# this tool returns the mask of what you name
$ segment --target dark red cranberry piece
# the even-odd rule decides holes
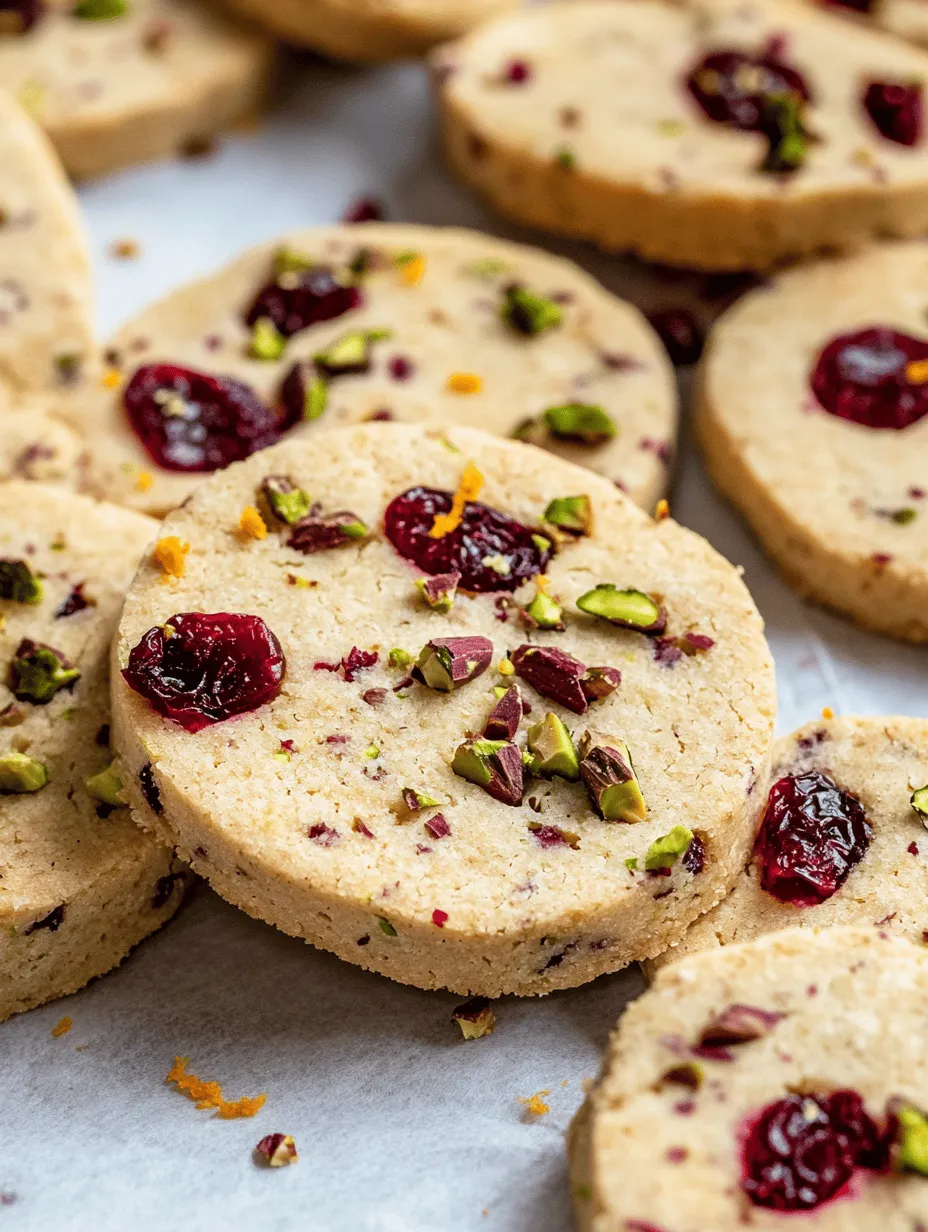
[[[28,936],[37,931],[46,929],[51,932],[57,932],[63,922],[65,914],[65,904],[61,904],[53,909],[49,914],[30,925],[25,929],[23,935]]]
[[[705,844],[698,834],[694,834],[689,846],[681,859],[682,866],[693,875],[700,874],[704,870],[706,853]]]
[[[245,316],[246,325],[252,326],[261,318],[269,318],[280,334],[287,338],[315,324],[335,319],[363,304],[363,295],[358,287],[338,282],[330,268],[323,266],[315,266],[305,271],[282,276],[288,283],[282,287],[280,279],[269,282],[260,291]]]
[[[123,403],[131,425],[152,461],[162,469],[192,473],[213,472],[279,441],[283,426],[274,413],[246,383],[227,377],[209,375],[167,363],[139,367],[124,391]]]
[[[742,1162],[742,1188],[755,1205],[779,1211],[813,1210],[837,1195],[859,1168],[882,1170],[888,1166],[889,1142],[866,1112],[859,1093],[843,1089],[828,1096],[790,1095],[767,1106],[755,1119],[744,1142]]]
[[[693,316],[688,310],[681,308],[671,308],[651,314],[648,319],[660,338],[674,366],[688,366],[696,363],[701,356],[703,345],[703,336]]]
[[[150,809],[157,815],[162,815],[163,807],[158,786],[155,780],[151,763],[145,763],[139,771],[139,782],[142,793]]]
[[[510,84],[524,84],[531,78],[532,72],[531,67],[526,61],[519,59],[515,59],[508,62],[504,68],[502,76],[504,81]]]
[[[391,358],[388,365],[389,374],[395,381],[405,381],[411,378],[414,374],[415,368],[412,362],[408,358],[398,355]]]
[[[928,342],[885,327],[870,327],[834,338],[821,352],[810,380],[811,388],[820,405],[829,413],[870,428],[901,430],[920,420],[928,411],[928,382],[910,381],[907,376],[908,364],[928,359]]]
[[[66,618],[94,605],[83,596],[84,583],[76,584],[65,598],[54,611],[54,619]]]
[[[342,222],[348,224],[357,224],[372,221],[383,221],[385,217],[385,211],[380,202],[372,198],[358,198],[348,206],[342,218]]]
[[[165,625],[151,628],[131,651],[128,666],[122,673],[129,687],[146,699],[153,709],[192,733],[238,714],[253,711],[278,696],[285,671],[285,659],[277,638],[260,617],[241,614],[206,614],[193,612],[173,615]]]
[[[465,591],[480,592],[514,591],[525,581],[543,571],[550,557],[550,549],[541,550],[532,537],[539,532],[480,502],[466,502],[460,526],[437,540],[429,536],[436,515],[451,510],[453,497],[450,492],[415,486],[395,498],[385,512],[385,533],[400,555],[431,575],[456,571],[461,575],[460,588]],[[494,565],[483,564],[490,559]]]
[[[42,0],[0,0],[0,38],[5,34],[17,35],[25,33],[33,27],[46,10]]]
[[[784,776],[771,788],[756,845],[762,888],[779,900],[799,906],[811,906],[825,901],[841,888],[853,867],[862,859],[870,843],[872,831],[859,799],[838,787],[829,776],[816,769],[801,774]]]
[[[183,885],[186,875],[182,872],[166,874],[157,881],[152,899],[152,908],[156,910],[166,906],[174,893],[175,885],[179,882]]]
[[[806,101],[810,100],[811,93],[802,73],[783,62],[781,46],[773,42],[756,57],[737,50],[721,50],[710,53],[690,71],[685,83],[690,93],[709,119],[741,130],[761,131],[767,122],[767,100],[774,95],[793,94]]]
[[[919,83],[909,84],[886,82],[870,82],[863,93],[863,105],[881,135],[888,140],[906,146],[915,146],[920,139],[922,131],[922,87]]]

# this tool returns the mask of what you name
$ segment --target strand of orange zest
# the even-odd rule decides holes
[[[429,534],[430,538],[439,539],[454,531],[461,523],[466,503],[476,499],[482,489],[484,478],[472,461],[467,463],[458,488],[453,499],[451,510],[445,514],[436,514]]]
[[[227,1101],[223,1098],[221,1085],[215,1081],[203,1081],[195,1075],[186,1073],[190,1058],[177,1056],[164,1081],[176,1084],[177,1089],[194,1101],[198,1109],[215,1108],[218,1119],[235,1119],[253,1117],[266,1102],[266,1094],[262,1093],[255,1097],[245,1097],[237,1101]]]

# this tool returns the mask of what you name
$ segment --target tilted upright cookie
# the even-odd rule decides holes
[[[108,650],[127,583],[157,524],[139,515],[46,486],[13,481],[0,485],[0,762],[0,1019],[76,990],[121,962],[132,947],[167,920],[180,904],[186,873],[168,849],[133,825],[109,753]]]
[[[308,229],[248,251],[218,273],[173,293],[123,327],[107,347],[112,368],[95,397],[76,409],[79,419],[94,435],[87,480],[94,494],[159,515],[179,504],[207,474],[273,443],[286,434],[370,420],[427,420],[442,426],[461,423],[531,440],[605,474],[650,511],[664,491],[676,437],[676,388],[665,352],[639,311],[608,293],[578,266],[535,249],[456,229],[369,224]]]
[[[928,77],[926,52],[792,0],[695,0],[690,4],[581,0],[577,3],[544,5],[494,21],[435,54],[446,153],[453,168],[504,213],[523,222],[665,263],[711,270],[766,269],[786,259],[857,245],[875,236],[912,236],[928,231],[928,144],[922,122],[922,80]]]
[[[252,28],[239,27],[196,0],[78,0],[66,3],[42,0],[10,0],[0,12],[0,81],[47,131],[70,175],[81,178],[106,173],[135,163],[174,155],[190,142],[211,137],[255,110],[262,99],[271,56],[270,43]]]
[[[742,299],[722,317],[711,334],[703,362],[697,430],[711,477],[741,512],[798,592],[847,614],[863,627],[915,642],[928,641],[928,418],[928,243],[882,245],[860,255],[786,272]]]
[[[797,926],[870,925],[922,944],[928,933],[928,791],[919,794],[928,784],[928,721],[914,718],[851,717],[813,721],[777,743],[763,818],[752,858],[728,898],[690,927],[682,941],[648,965],[650,972],[689,953],[751,939],[764,933]]]
[[[377,423],[283,443],[209,479],[163,524],[162,539],[131,587],[115,649],[114,736],[137,818],[178,847],[227,900],[295,935],[402,982],[491,996],[568,988],[665,948],[726,892],[747,857],[754,828],[754,782],[766,776],[774,700],[772,668],[759,617],[739,576],[702,539],[667,520],[656,524],[599,476],[538,450],[470,429]]]
[[[928,993],[928,956],[922,948],[863,929],[791,930],[684,960],[661,972],[651,989],[628,1009],[611,1040],[602,1077],[570,1128],[569,1148],[577,1224],[584,1232],[737,1232],[746,1227],[769,1230],[793,1224],[790,1215],[808,1215],[797,1223],[827,1232],[910,1232],[923,1226],[928,1203],[928,1081],[923,1044]]]

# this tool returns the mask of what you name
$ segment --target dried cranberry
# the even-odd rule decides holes
[[[864,1109],[861,1097],[852,1090],[842,1090],[826,1096],[792,1094],[765,1107],[752,1124],[744,1142],[742,1164],[742,1188],[755,1205],[779,1211],[813,1210],[838,1194],[859,1167],[882,1171],[888,1164],[888,1141]]]
[[[57,932],[64,920],[65,912],[65,904],[58,905],[49,913],[44,917],[33,923],[24,930],[23,935],[28,936],[39,930],[46,929],[51,932]]]
[[[811,388],[820,405],[829,413],[870,428],[901,430],[920,420],[928,411],[928,382],[910,381],[907,377],[908,364],[928,360],[928,342],[885,327],[871,327],[834,338],[821,352],[810,380]]]
[[[175,884],[179,881],[182,885],[186,877],[183,872],[166,874],[157,881],[151,904],[153,909],[157,910],[167,905],[174,892]]]
[[[816,769],[783,777],[771,787],[756,846],[762,888],[779,900],[799,906],[811,906],[825,901],[841,888],[853,867],[862,859],[870,843],[872,831],[862,806],[856,797],[840,789],[830,777]]]
[[[694,364],[699,360],[703,346],[703,336],[691,312],[682,308],[670,308],[650,314],[648,320],[659,336],[674,366],[685,366]]]
[[[287,338],[315,324],[334,319],[362,305],[364,296],[358,287],[338,282],[330,268],[320,265],[286,276],[288,285],[282,286],[280,279],[269,282],[260,290],[245,317],[246,324],[252,326],[261,318],[269,318],[280,334]]]
[[[880,134],[889,141],[910,147],[916,145],[920,139],[922,131],[922,87],[919,83],[909,84],[886,82],[870,82],[863,93],[863,105]]]
[[[76,584],[55,610],[53,615],[54,619],[67,618],[93,605],[92,601],[88,601],[83,595],[84,583]]]
[[[767,100],[774,95],[793,94],[806,101],[811,100],[811,91],[800,72],[783,62],[780,45],[772,44],[755,56],[736,50],[721,50],[710,53],[691,70],[686,80],[687,89],[709,119],[741,130],[762,131],[766,122]]]
[[[533,541],[534,529],[480,502],[466,502],[460,526],[440,538],[429,537],[436,513],[447,513],[452,507],[452,493],[445,491],[415,486],[395,498],[387,508],[385,515],[385,533],[400,555],[431,575],[455,571],[461,574],[460,589],[473,592],[514,591],[525,581],[542,572],[550,558],[550,550],[541,548]]]
[[[524,60],[515,59],[508,62],[504,68],[502,76],[504,81],[510,84],[523,84],[529,80],[532,74],[531,66]]]
[[[160,792],[154,777],[151,763],[145,763],[139,771],[139,782],[142,793],[150,809],[157,815],[161,815],[163,811],[163,804],[160,796]]]
[[[370,221],[383,221],[385,212],[381,203],[372,198],[358,198],[350,204],[343,215],[342,222],[348,224],[357,224]]]
[[[129,687],[146,699],[153,709],[192,733],[236,715],[257,709],[278,695],[285,672],[284,656],[277,638],[260,617],[240,614],[179,613],[169,618],[167,625],[151,628],[131,651],[128,667],[122,673]]]
[[[703,840],[695,833],[681,860],[683,867],[693,875],[697,875],[703,871],[705,864],[706,849]]]
[[[25,33],[33,27],[46,10],[42,0],[0,0],[0,36],[6,33],[19,34]]]
[[[405,381],[411,378],[415,372],[415,368],[412,362],[407,358],[401,355],[396,355],[389,360],[388,368],[391,378],[397,381]]]
[[[198,473],[219,470],[279,441],[284,425],[247,384],[230,377],[214,376],[170,364],[141,366],[135,373],[124,391],[123,402],[130,424],[153,462],[165,470]]]

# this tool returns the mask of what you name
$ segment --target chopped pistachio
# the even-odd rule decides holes
[[[14,750],[0,757],[0,793],[21,794],[36,792],[46,785],[49,780],[47,765],[36,759]]]
[[[374,760],[380,757],[380,749],[376,744],[372,743],[365,749],[364,757],[369,760]]]
[[[592,503],[588,495],[554,498],[548,505],[544,513],[544,520],[561,530],[573,535],[588,536],[592,533],[593,526]]]
[[[765,95],[763,102],[762,130],[770,143],[761,165],[763,171],[780,173],[797,171],[805,160],[809,142],[803,123],[805,102],[797,93],[790,91]]]
[[[27,605],[36,605],[41,602],[43,595],[43,586],[41,581],[32,571],[25,560],[0,559],[0,598]]]
[[[631,871],[637,870],[638,864],[638,857],[630,857],[625,859],[624,863],[625,867]]]
[[[308,380],[304,389],[303,412],[303,419],[308,422],[314,421],[322,416],[326,409],[328,404],[329,391],[327,382],[321,377],[315,377]]]
[[[557,165],[564,170],[573,170],[576,166],[576,156],[572,149],[567,146],[562,146],[554,153],[554,159]]]
[[[385,935],[392,937],[397,937],[397,931],[390,921],[384,917],[378,917],[378,923],[381,930]]]
[[[527,747],[533,755],[532,770],[542,776],[557,776],[576,782],[580,776],[579,759],[571,736],[562,720],[552,712],[548,712],[541,722],[529,728],[527,735]]]
[[[891,520],[895,523],[901,525],[906,525],[912,522],[918,517],[918,513],[916,509],[909,507],[894,510],[890,515]]]
[[[464,741],[455,752],[451,767],[455,774],[480,787],[500,802],[514,806],[521,805],[523,789],[522,756],[517,746],[507,741],[478,738]]]
[[[448,573],[414,580],[415,585],[424,601],[431,610],[444,614],[450,611],[454,603],[461,576],[459,572],[453,571]]]
[[[72,15],[79,19],[96,21],[117,19],[125,16],[128,11],[128,6],[126,0],[80,0],[72,10]]]
[[[552,435],[560,439],[575,441],[592,446],[601,444],[617,435],[618,429],[614,420],[602,407],[592,404],[571,403],[548,408],[544,411],[542,417],[545,425]]]
[[[116,770],[115,762],[97,774],[86,779],[85,786],[91,797],[104,803],[115,807],[124,803],[121,797],[124,785]]]
[[[898,1147],[897,1162],[900,1169],[928,1176],[928,1118],[911,1105],[903,1105],[896,1113],[898,1124]]]
[[[590,615],[601,617],[618,626],[651,635],[661,634],[666,627],[666,613],[660,604],[644,592],[634,589],[620,589],[609,583],[602,583],[577,598],[577,608]]]
[[[921,819],[924,825],[928,828],[928,785],[915,790],[910,798],[910,803],[913,809]]]
[[[530,336],[537,335],[560,324],[563,318],[563,311],[555,301],[536,294],[517,284],[513,284],[506,288],[501,313],[503,319],[518,332]]]
[[[277,277],[283,274],[299,274],[307,272],[316,264],[310,257],[287,245],[283,245],[278,248],[274,258],[274,272]]]
[[[486,739],[512,741],[517,732],[524,714],[524,706],[521,691],[516,683],[502,690],[502,695],[491,711],[485,724],[483,734]]]
[[[272,320],[267,317],[260,317],[253,326],[249,353],[252,358],[264,361],[275,361],[281,358],[285,352],[287,340],[277,329]]]
[[[657,839],[650,845],[645,858],[645,871],[653,871],[672,868],[679,858],[685,854],[693,840],[693,832],[688,828],[682,825],[677,825],[667,834]]]
[[[261,1139],[255,1147],[255,1151],[259,1159],[264,1161],[270,1167],[275,1168],[292,1164],[297,1162],[299,1158],[294,1140],[291,1135],[279,1133],[272,1133]]]
[[[545,536],[537,533],[532,533],[531,537],[532,542],[539,552],[546,552],[550,550],[552,546],[552,540]]]
[[[491,279],[505,273],[507,268],[505,263],[501,259],[489,257],[481,259],[472,263],[466,267],[466,272],[477,278],[486,279]]]
[[[530,626],[545,630],[563,631],[565,627],[562,617],[562,607],[539,586],[534,597],[525,610],[525,614],[529,619]]]
[[[495,1017],[487,997],[476,997],[458,1006],[452,1013],[452,1021],[457,1023],[461,1030],[464,1040],[470,1040],[479,1038],[492,1034],[495,1027]]]
[[[309,493],[298,487],[286,476],[273,475],[265,477],[261,485],[261,491],[274,515],[280,520],[289,525],[295,525],[308,515],[311,505]]]
[[[622,741],[597,736],[587,731],[580,741],[580,773],[596,809],[606,821],[633,823],[645,820],[647,812],[644,800],[627,745]]]
[[[58,691],[65,688],[73,688],[80,677],[80,672],[60,652],[49,646],[23,638],[18,647],[10,666],[10,686],[17,700],[28,701],[38,704],[47,704]]]
[[[328,376],[335,376],[366,372],[371,366],[371,343],[389,336],[389,331],[376,331],[354,330],[347,333],[323,350],[314,354],[313,360],[318,369]]]
[[[409,668],[413,663],[413,656],[403,649],[398,647],[393,647],[388,653],[388,662],[390,667],[405,670]]]
[[[432,639],[421,651],[413,671],[415,678],[430,688],[440,692],[450,692],[468,683],[480,675],[489,667],[494,650],[489,639],[481,636],[465,637]]]
[[[404,788],[402,794],[403,800],[408,810],[413,812],[428,808],[439,807],[441,802],[436,798],[426,793],[409,788]]]

